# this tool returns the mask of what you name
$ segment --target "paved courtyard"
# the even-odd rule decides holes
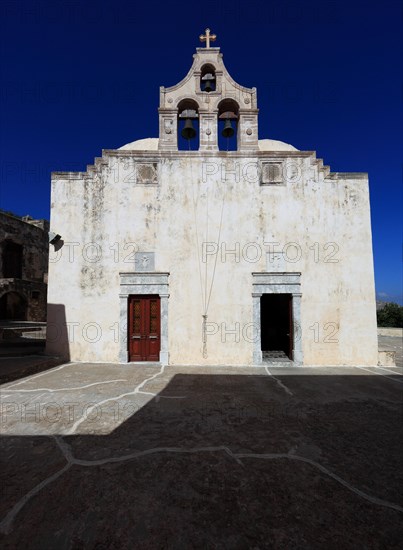
[[[2,457],[1,542],[3,548],[57,549],[188,548],[258,549],[271,548],[400,548],[403,532],[403,495],[401,410],[403,382],[402,367],[352,368],[186,368],[143,365],[64,364],[2,386]]]

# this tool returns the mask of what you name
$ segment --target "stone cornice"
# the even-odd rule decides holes
[[[330,172],[330,168],[323,165],[322,159],[316,159],[316,151],[264,151],[256,150],[234,151],[198,151],[138,150],[104,149],[102,152],[102,157],[96,157],[94,161],[94,165],[88,165],[86,171],[73,172],[69,171],[55,171],[51,173],[51,179],[55,180],[63,178],[71,180],[81,180],[93,177],[94,174],[99,173],[103,166],[108,166],[108,158],[131,158],[136,161],[146,160],[156,162],[166,159],[176,160],[185,158],[190,160],[233,159],[243,159],[249,161],[269,159],[276,159],[280,160],[293,159],[302,159],[311,158],[311,162],[318,165],[318,169],[324,172],[324,181],[345,180],[353,180],[368,181],[368,173],[364,172]]]
[[[368,178],[368,173],[366,172],[332,172],[326,179],[330,178],[331,179],[354,179],[367,180]]]
[[[317,155],[314,151],[263,151],[257,150],[235,151],[189,151],[181,150],[177,151],[155,150],[143,151],[131,150],[113,150],[103,149],[103,158],[111,156],[146,158],[203,158],[252,158],[288,158],[292,157],[295,158],[299,157],[305,158]]]

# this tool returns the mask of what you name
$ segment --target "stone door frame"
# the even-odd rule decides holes
[[[119,273],[120,281],[120,289],[119,296],[120,302],[119,361],[122,363],[129,363],[128,341],[127,343],[128,304],[130,295],[157,295],[160,297],[161,315],[161,333],[160,364],[169,365],[168,336],[168,309],[169,287],[168,278],[170,273],[143,272],[135,273]]]
[[[297,272],[261,272],[259,273],[252,273],[253,279],[253,290],[252,294],[253,304],[253,324],[254,328],[253,349],[253,364],[258,365],[262,365],[261,334],[261,312],[260,299],[263,294],[292,294],[292,302],[293,332],[292,354],[294,366],[303,366],[302,336],[301,325],[301,273]]]

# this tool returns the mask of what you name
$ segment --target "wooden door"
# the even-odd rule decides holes
[[[129,297],[129,325],[128,329],[129,347],[129,361],[159,361],[160,345],[160,300],[159,296],[153,295],[138,295]]]

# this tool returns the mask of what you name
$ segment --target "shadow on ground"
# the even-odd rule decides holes
[[[399,548],[402,540],[402,513],[392,505],[403,507],[401,409],[401,384],[379,376],[259,376],[176,374],[159,394],[138,410],[134,400],[115,413],[125,415],[122,423],[109,434],[54,437],[4,437],[2,441],[3,479],[2,518],[36,485],[65,467],[69,456],[79,460],[30,498],[17,513],[2,541],[3,548],[58,549],[210,549]]]
[[[20,354],[13,356],[11,352],[3,358],[0,353],[0,384],[4,384],[52,369],[54,367],[65,363],[64,359],[56,357],[51,357],[44,355],[36,355],[37,350],[33,349],[30,355],[20,355]]]

